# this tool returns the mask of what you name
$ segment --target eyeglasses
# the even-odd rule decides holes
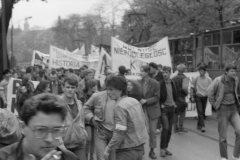
[[[55,140],[56,139],[63,137],[67,129],[67,127],[66,126],[62,126],[62,127],[51,128],[45,127],[29,127],[32,132],[33,132],[35,137],[39,139],[45,139],[50,132],[52,136]]]

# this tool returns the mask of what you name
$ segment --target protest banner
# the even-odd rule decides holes
[[[110,66],[111,68],[112,64],[112,59],[110,55],[108,54],[104,48],[101,48],[99,59],[97,68],[96,69],[95,78],[98,79],[99,79],[99,76],[104,75],[105,75],[105,72],[106,66]]]
[[[106,75],[106,67],[109,66],[111,67],[112,66],[112,62],[111,57],[102,46],[100,53],[98,64],[97,68],[96,66],[95,79],[96,79],[100,81],[100,85],[103,86]]]
[[[94,69],[95,71],[98,66],[98,64],[99,60],[89,60],[88,59],[87,64],[89,68],[90,69]]]
[[[145,64],[152,62],[154,62],[157,64],[163,64],[161,65],[172,67],[172,65],[169,47],[168,37],[166,37],[161,40],[153,45],[149,47],[137,47],[129,45],[113,37],[112,38],[111,44],[112,64],[112,68],[114,72],[117,72],[120,65],[124,65],[127,68],[131,70],[131,73],[136,74],[140,73],[140,67]]]
[[[49,64],[50,55],[46,54],[36,50],[34,50],[33,53],[31,64],[32,66],[36,65],[41,66],[44,68],[48,66]]]
[[[21,68],[26,68],[32,65],[32,63],[30,62],[19,62],[18,61],[17,66]]]
[[[82,66],[84,61],[87,61],[83,59],[81,55],[73,54],[71,52],[64,50],[61,49],[53,46],[50,46],[50,62],[49,67],[52,68],[60,68],[62,67],[68,69],[72,68],[73,69],[78,69]]]
[[[81,56],[86,57],[85,50],[85,45],[83,44],[80,49],[78,48],[71,52],[74,54]]]
[[[11,78],[9,81],[8,87],[7,90],[7,110],[8,110],[14,113],[15,114],[17,114],[16,109],[16,96],[18,88],[20,85],[21,81],[22,80],[18,79]],[[37,85],[38,85],[39,81],[32,81],[34,85],[35,89]]]
[[[89,55],[88,54],[88,59],[91,60],[99,60],[100,53],[100,49],[97,47],[93,45],[91,45],[91,51]]]

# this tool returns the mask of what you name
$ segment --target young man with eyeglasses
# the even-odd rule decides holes
[[[52,94],[44,93],[35,96],[25,102],[22,108],[21,120],[24,122],[23,129],[23,138],[18,142],[3,148],[0,151],[0,160],[77,160],[76,156],[71,152],[66,149],[62,144],[61,140],[65,132],[66,128],[65,124],[65,120],[67,113],[65,104],[59,98]]]

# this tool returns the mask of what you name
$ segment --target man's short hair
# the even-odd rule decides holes
[[[94,71],[90,69],[85,69],[87,70],[83,71],[83,77],[86,77],[88,74],[93,73],[94,73]]]
[[[84,91],[85,93],[89,91],[88,90],[98,85],[98,81],[94,79],[89,79],[91,80],[86,81],[86,83]]]
[[[72,73],[70,74],[69,74],[65,77],[64,82],[64,86],[66,82],[67,83],[73,86],[79,87],[78,86],[78,84],[79,78],[77,77],[78,76]]]
[[[226,65],[225,68],[226,73],[227,72],[231,69],[237,70],[237,68],[236,64],[232,63],[230,63]]]
[[[107,89],[108,87],[112,87],[118,90],[122,91],[122,95],[126,95],[127,93],[127,82],[125,78],[121,76],[120,76],[112,75],[114,76],[110,76],[107,80],[106,85]]]
[[[125,66],[119,66],[119,68],[118,69],[120,74],[124,74],[128,72],[128,71]]]
[[[164,73],[164,71],[167,72],[171,73],[171,67],[167,66],[164,66],[162,70],[163,70]]]
[[[186,68],[186,65],[181,63],[182,64],[177,65],[177,68],[178,72],[184,72]]]
[[[162,68],[161,69],[163,68],[162,64],[158,64],[158,68]]]
[[[157,70],[158,70],[158,65],[156,63],[152,62],[150,64],[149,62],[149,67],[151,67]]]
[[[64,122],[65,119],[67,114],[66,106],[64,102],[57,96],[53,94],[47,93],[41,93],[43,94],[36,95],[25,101],[21,109],[20,114],[20,118],[27,126],[32,117],[34,117],[37,113],[38,112],[42,112],[46,114],[59,114]]]
[[[80,68],[80,70],[83,70],[88,69],[88,66],[86,65],[82,65]]]
[[[71,67],[69,70],[70,73],[74,73],[74,71]]]
[[[200,66],[199,65],[198,70],[202,70],[206,71],[207,70],[207,66]]]
[[[145,65],[141,66],[142,70],[147,73],[151,72],[150,71],[150,67],[148,65]]]
[[[26,73],[32,73],[33,69],[33,68],[34,67],[30,66],[26,68]]]

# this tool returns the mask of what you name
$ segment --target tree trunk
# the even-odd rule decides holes
[[[5,53],[3,50],[3,46],[4,44],[6,48],[7,47],[6,44],[8,43],[3,44],[3,41],[4,39],[6,43],[8,28],[9,24],[12,14],[12,10],[14,2],[14,0],[3,0],[1,1],[5,1],[1,3],[5,5],[4,7],[2,4],[2,11],[0,17],[0,35],[1,39],[0,44],[0,79],[2,79],[2,74],[3,70],[4,70],[10,67],[9,62],[7,51]],[[3,37],[2,28],[3,16],[5,16],[5,25],[4,25],[6,29],[5,30],[5,37]],[[3,9],[5,6],[5,15]]]

